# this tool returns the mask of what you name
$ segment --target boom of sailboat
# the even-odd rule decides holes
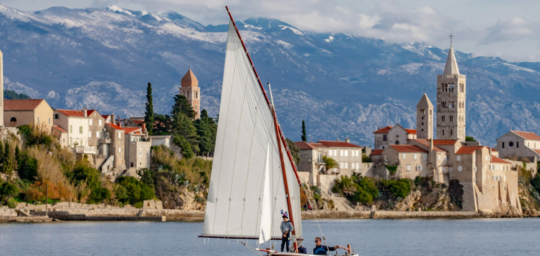
[[[307,255],[298,253],[298,247],[303,240],[301,212],[300,185],[296,167],[277,119],[270,84],[268,84],[270,94],[269,98],[261,81],[228,7],[226,7],[230,19],[228,31],[218,128],[203,230],[201,237],[246,240],[258,240],[258,252],[273,256],[286,255]],[[273,240],[282,240],[280,226],[283,213],[287,214],[294,228],[290,238],[292,242],[291,252],[278,252],[263,246],[271,244]],[[344,255],[355,255],[349,246]]]

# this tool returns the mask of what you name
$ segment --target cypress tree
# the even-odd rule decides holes
[[[174,103],[172,111],[172,115],[173,119],[177,114],[177,113],[181,113],[187,116],[190,120],[194,119],[196,114],[188,100],[185,96],[181,95],[176,95],[174,98]]]
[[[150,134],[153,132],[154,120],[153,104],[152,91],[152,87],[151,83],[148,83],[147,92],[147,100],[145,112],[145,117],[144,121],[145,121],[148,132]]]
[[[302,141],[307,142],[307,136],[305,127],[305,123],[303,119],[302,122]]]

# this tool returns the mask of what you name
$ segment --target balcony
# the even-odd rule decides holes
[[[94,146],[75,146],[74,149],[75,153],[80,154],[96,154],[97,150],[98,149]]]

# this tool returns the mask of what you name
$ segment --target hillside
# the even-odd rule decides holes
[[[0,49],[4,54],[5,88],[36,98],[46,98],[53,108],[95,108],[102,113],[115,113],[122,117],[143,115],[146,82],[154,83],[154,103],[156,113],[168,113],[173,99],[172,95],[177,93],[181,78],[190,66],[198,78],[202,93],[202,106],[213,116],[218,114],[228,15],[223,11],[223,25],[205,26],[176,12],[151,13],[127,10],[114,6],[104,9],[70,9],[58,7],[36,12],[23,12],[0,4]],[[306,120],[308,140],[332,139],[349,137],[353,142],[368,145],[373,143],[372,132],[379,126],[400,123],[405,127],[415,128],[415,105],[425,91],[434,102],[435,98],[436,75],[442,73],[447,50],[420,43],[410,44],[394,44],[379,40],[343,34],[330,34],[301,31],[290,25],[275,19],[253,18],[237,23],[263,82],[272,82],[279,117],[286,136],[299,141],[301,120]],[[461,74],[467,75],[467,135],[475,137],[485,144],[494,145],[495,139],[511,128],[540,132],[540,104],[535,100],[540,90],[540,63],[510,63],[499,58],[482,57],[456,52]],[[455,40],[454,48],[459,50],[459,40]]]

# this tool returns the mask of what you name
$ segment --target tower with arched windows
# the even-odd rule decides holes
[[[465,141],[466,131],[466,76],[459,74],[459,70],[452,46],[450,46],[445,67],[443,74],[437,76],[437,133],[436,135],[437,139],[457,139],[461,141]]]
[[[196,112],[195,119],[200,119],[200,89],[198,86],[198,80],[190,68],[181,80],[180,95],[184,95],[187,98],[195,112]]]
[[[424,94],[416,106],[417,110],[417,127],[416,125],[417,137],[419,139],[433,139],[433,110],[434,108],[426,93]]]

